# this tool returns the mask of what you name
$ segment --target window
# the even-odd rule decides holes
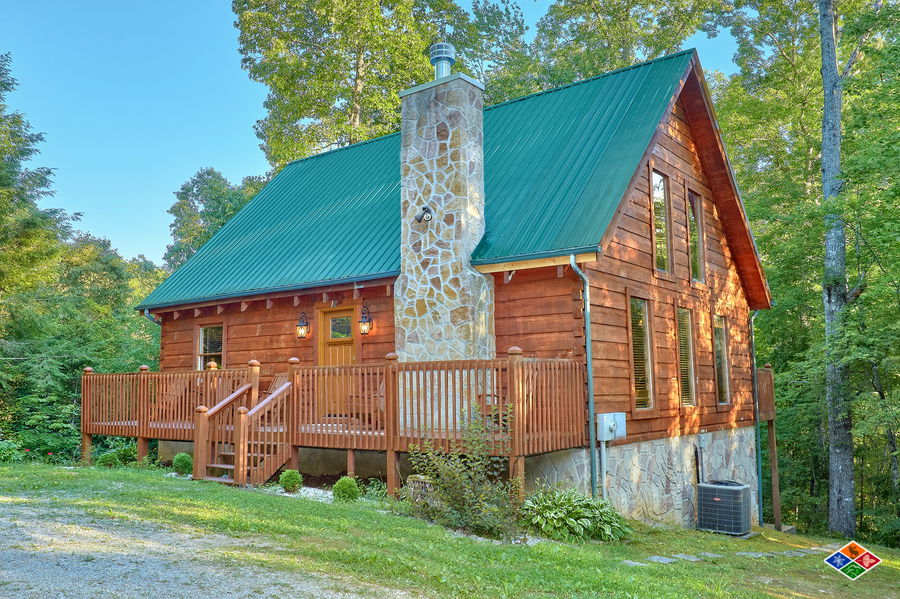
[[[702,255],[702,232],[701,227],[703,211],[702,198],[696,193],[688,191],[688,240],[690,272],[692,281],[704,282],[704,267]]]
[[[351,337],[351,318],[348,316],[330,317],[330,335],[331,339],[342,339]]]
[[[215,361],[219,368],[223,366],[223,325],[216,325],[214,326],[204,326],[199,329],[199,340],[198,369],[203,370],[210,361]]]
[[[694,370],[694,352],[692,315],[690,309],[677,308],[677,327],[678,343],[680,400],[682,407],[696,405],[696,398]]]
[[[646,299],[630,298],[631,347],[633,366],[633,391],[635,399],[635,408],[644,409],[652,407],[652,370],[650,343],[648,307]]]
[[[729,368],[728,361],[727,335],[724,316],[715,315],[713,319],[713,338],[715,369],[718,403],[721,404],[726,404],[730,403]]]
[[[669,186],[667,177],[655,171],[652,171],[652,199],[654,227],[655,261],[657,270],[669,272],[671,268],[669,236]]]

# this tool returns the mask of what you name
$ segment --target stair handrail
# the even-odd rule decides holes
[[[210,409],[202,405],[195,408],[194,450],[193,473],[193,479],[201,479],[206,477],[207,466],[210,462],[209,448],[209,426],[210,418],[229,406],[253,388],[253,382],[244,384]]]
[[[288,392],[293,386],[292,381],[286,381],[260,403],[246,413],[235,426],[235,484],[240,485],[266,482],[261,478],[267,478],[266,474],[260,466],[258,462],[254,465],[249,455],[252,427],[255,422],[264,418],[271,409],[278,409],[277,403],[290,398]],[[255,438],[256,446],[252,448],[255,453],[262,453],[260,445],[268,445],[278,447],[292,444],[292,410],[290,405],[286,405],[281,424],[283,430],[277,432],[270,416],[268,422],[269,431],[258,430],[257,434],[267,435],[267,443],[263,443],[263,438]],[[277,451],[272,453],[270,458],[280,462],[272,468],[279,468],[283,463],[282,458],[287,459],[284,454]]]

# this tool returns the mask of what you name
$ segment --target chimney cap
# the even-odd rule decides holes
[[[445,61],[452,65],[456,62],[455,46],[447,42],[438,42],[430,46],[430,63],[434,65],[441,61]]]

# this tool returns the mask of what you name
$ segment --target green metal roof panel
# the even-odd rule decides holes
[[[566,86],[492,106],[484,110],[486,234],[472,256],[474,263],[490,263],[543,255],[560,255],[597,246],[694,52],[689,50]],[[257,294],[266,291],[300,289],[336,282],[391,276],[399,272],[400,214],[400,136],[393,134],[293,162],[286,167],[195,254],[137,307],[152,308]]]

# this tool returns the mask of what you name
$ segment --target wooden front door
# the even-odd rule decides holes
[[[356,361],[356,336],[355,318],[356,312],[354,308],[324,309],[319,314],[319,330],[323,332],[319,336],[318,361],[319,366],[330,366],[352,364]],[[350,375],[326,375],[325,384],[320,386],[320,392],[324,395],[318,399],[322,415],[332,415],[345,414],[347,410],[347,400],[350,390]]]

